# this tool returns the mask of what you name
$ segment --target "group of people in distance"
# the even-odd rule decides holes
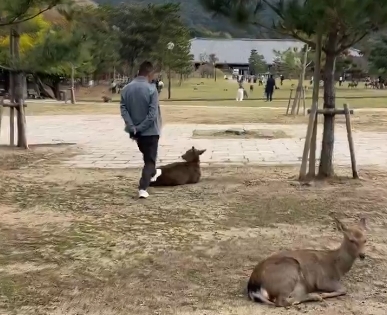
[[[265,82],[265,86],[264,90],[266,98],[266,101],[270,101],[270,103],[273,99],[274,90],[278,88],[276,84],[276,82],[273,75],[271,74],[266,80],[264,76],[262,76],[259,80],[259,85],[263,85],[263,82]],[[238,101],[242,101],[243,97],[247,97],[247,93],[243,87],[243,80],[238,81],[239,85],[237,93],[237,96],[236,100]],[[253,84],[252,83],[252,78],[250,81],[250,92],[252,92],[254,88]],[[282,86],[284,80],[284,76],[280,74],[280,80]]]

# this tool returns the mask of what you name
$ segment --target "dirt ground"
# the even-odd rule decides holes
[[[58,163],[64,157],[76,153],[77,149],[64,147],[34,148],[28,152],[0,149],[0,245],[0,314],[96,315],[159,314],[199,315],[296,314],[302,313],[334,315],[338,314],[379,315],[387,313],[387,250],[386,173],[373,169],[361,171],[362,180],[350,180],[343,178],[302,186],[294,180],[298,170],[292,167],[240,167],[204,168],[202,181],[198,184],[181,187],[152,189],[150,198],[141,202],[135,198],[139,170],[86,170],[61,168]],[[341,239],[333,224],[332,215],[338,216],[345,222],[355,222],[362,214],[366,216],[370,227],[366,261],[358,261],[343,281],[349,295],[319,304],[311,303],[287,310],[267,307],[248,301],[245,295],[246,282],[255,264],[268,255],[283,248],[307,248],[324,249],[337,247]],[[337,169],[338,174],[349,174],[349,170]]]

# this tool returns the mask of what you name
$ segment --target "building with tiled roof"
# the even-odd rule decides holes
[[[274,50],[282,52],[290,48],[296,48],[300,49],[305,45],[302,42],[291,39],[227,39],[205,38],[193,38],[191,41],[191,53],[194,57],[195,64],[200,64],[203,60],[203,56],[208,56],[214,53],[218,60],[217,65],[248,65],[248,60],[253,49],[263,56],[268,64],[272,63],[275,57]],[[351,49],[350,54],[355,57],[360,57],[360,52],[355,49]]]

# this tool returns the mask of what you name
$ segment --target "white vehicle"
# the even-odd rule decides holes
[[[234,68],[232,73],[234,74],[232,75],[239,75],[239,69],[235,68]]]

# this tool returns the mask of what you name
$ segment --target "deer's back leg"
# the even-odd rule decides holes
[[[266,264],[261,272],[262,287],[267,291],[269,295],[275,302],[276,306],[289,306],[290,304],[288,300],[290,294],[294,291],[297,284],[302,278],[300,267],[298,261],[290,257],[273,257],[266,261]]]
[[[294,305],[295,305],[306,302],[317,301],[322,301],[323,299],[321,295],[315,292],[309,293],[306,288],[305,284],[300,281],[299,281],[292,292],[287,300],[289,304]]]
[[[336,281],[326,280],[322,280],[322,281],[318,283],[318,289],[324,293],[321,293],[321,296],[323,299],[336,297],[344,295],[346,295],[346,291],[344,287],[342,286],[340,282]]]

